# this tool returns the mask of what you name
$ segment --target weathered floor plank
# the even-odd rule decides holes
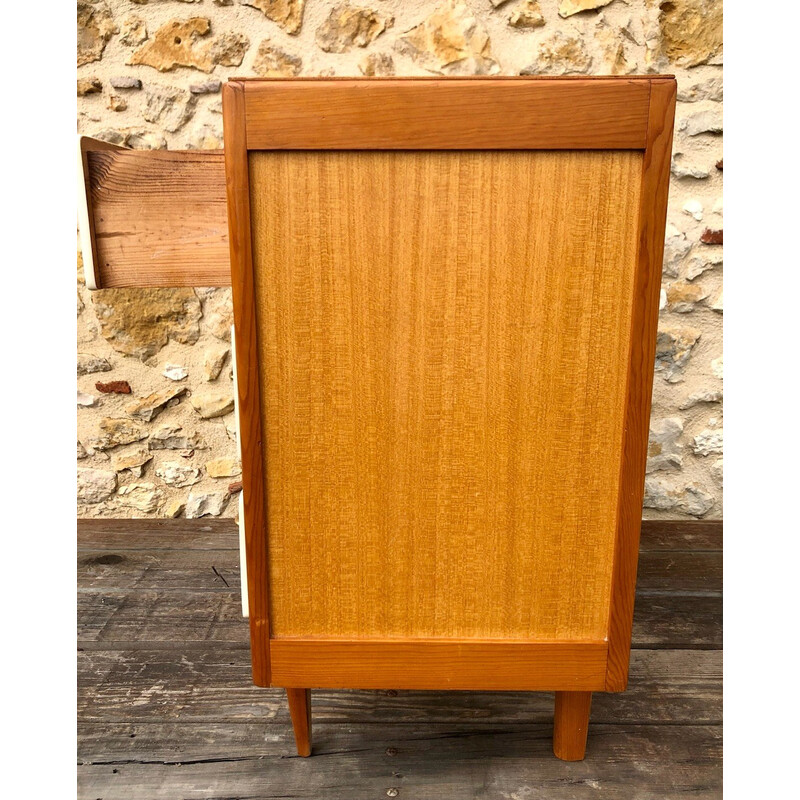
[[[204,518],[195,520],[177,519],[101,519],[79,519],[77,525],[77,536],[78,550],[173,549],[229,549],[238,550],[238,526],[233,519]]]
[[[79,551],[78,556],[78,584],[82,591],[102,589],[153,590],[229,591],[240,584],[239,550],[218,550],[202,549],[197,551],[189,550],[169,550]]]
[[[119,589],[79,593],[77,602],[80,625],[77,644],[84,649],[135,649],[232,647],[249,648],[249,630],[247,621],[242,616],[239,588],[237,584],[226,591],[187,591],[149,590],[133,592]]]
[[[637,576],[637,593],[641,595],[653,593],[689,593],[701,595],[720,596],[722,587],[722,553],[717,551],[703,551],[697,552],[681,550],[673,551],[644,551],[640,553]]]
[[[177,652],[169,650],[87,651],[78,654],[78,711],[81,721],[127,722],[179,719],[208,722],[274,720],[289,724],[284,692],[259,688],[252,685],[248,651],[223,648]],[[721,721],[721,653],[717,651],[640,650],[632,652],[629,690],[618,694],[596,693],[591,718],[598,722],[709,724]],[[551,721],[553,710],[553,696],[545,693],[395,691],[390,688],[380,691],[318,691],[314,693],[314,719],[346,724],[368,722],[471,721],[488,718],[499,724]]]
[[[550,725],[501,727],[477,731],[454,729],[445,725],[344,727],[321,724],[316,727],[315,756],[309,759],[292,757],[291,731],[283,730],[278,736],[253,726],[212,727],[193,731],[161,728],[152,738],[165,742],[177,734],[187,743],[179,750],[138,743],[125,758],[118,728],[99,744],[105,763],[85,763],[79,767],[79,797],[128,800],[133,797],[166,798],[346,798],[354,800],[392,796],[429,800],[448,798],[572,798],[618,798],[628,800],[667,800],[680,797],[713,798],[719,797],[721,734],[717,726],[646,726],[590,725],[585,762],[562,762],[552,756],[552,729]],[[139,728],[130,730],[139,740],[144,734]]]
[[[722,630],[723,607],[721,595],[695,597],[677,594],[666,594],[658,596],[644,594],[637,596],[635,603],[632,642],[633,649],[671,648],[676,649],[721,649],[723,641]]]
[[[192,591],[150,590],[134,591],[119,589],[78,593],[78,615],[80,620],[79,645],[85,649],[193,649],[214,643],[219,646],[249,648],[249,628],[242,615],[238,586],[228,591]],[[677,649],[719,649],[722,645],[722,601],[720,597],[702,597],[669,594],[639,596],[636,600],[632,646],[636,649],[670,648]],[[180,630],[180,638],[176,640],[176,630]]]
[[[642,523],[640,545],[640,551],[656,550],[689,549],[694,551],[709,550],[721,551],[723,547],[723,520],[707,519],[705,520],[645,520]]]
[[[78,764],[84,765],[157,764],[183,764],[256,758],[293,758],[294,754],[292,729],[284,725],[249,722],[233,723],[152,722],[148,723],[79,723]],[[418,742],[465,738],[486,734],[504,736],[518,731],[523,738],[534,740],[552,738],[552,722],[532,724],[522,722],[503,726],[488,720],[478,720],[468,725],[454,725],[450,723],[418,723],[406,725],[378,722],[362,730],[360,726],[345,726],[315,721],[314,755],[331,755],[341,750],[365,749],[365,743],[375,744],[377,735],[384,735],[392,744],[386,746],[398,751],[387,755],[403,754],[408,742],[412,747]],[[634,749],[633,738],[642,730],[642,743],[659,739],[659,730],[663,728],[665,742],[671,741],[670,731],[688,730],[690,737],[716,742],[718,726],[689,726],[630,725],[621,727],[632,738],[624,746]],[[602,737],[608,736],[616,726],[590,722],[589,748]],[[343,740],[337,740],[340,730],[344,735]],[[702,730],[712,730],[709,738]]]

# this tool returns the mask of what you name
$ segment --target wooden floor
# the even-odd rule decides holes
[[[322,691],[313,693],[314,757],[297,758],[284,693],[251,685],[247,630],[240,611],[237,533],[231,520],[112,521],[85,520],[78,525],[78,797],[90,800],[145,800],[195,798],[408,798],[413,800],[607,798],[655,800],[721,797],[721,615],[721,524],[711,522],[644,523],[630,682],[627,693],[594,696],[586,759],[575,764],[558,761],[551,751],[553,697],[549,694],[386,691]]]

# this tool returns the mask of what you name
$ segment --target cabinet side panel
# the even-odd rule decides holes
[[[268,518],[270,621],[272,637],[475,638],[603,641],[607,632],[629,342],[642,154],[628,151],[350,152],[253,152],[249,155],[251,208]]]

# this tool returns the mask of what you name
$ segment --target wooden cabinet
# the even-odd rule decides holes
[[[626,686],[648,429],[675,97],[675,79],[655,76],[615,78],[234,80],[223,89],[225,152],[221,154],[135,154],[84,147],[97,285],[226,283],[227,274],[220,243],[229,246],[233,293],[253,676],[257,685],[286,687],[300,754],[310,754],[310,688],[555,690],[554,750],[561,759],[583,758],[592,691],[620,691]],[[133,157],[165,176],[149,183],[152,204],[179,167],[184,196],[137,231],[140,248],[121,247],[105,208],[130,202],[123,184],[142,184]],[[132,269],[123,257],[169,239],[169,225],[180,226],[197,245],[188,265],[184,245],[158,248],[161,264]],[[218,219],[227,206],[227,241]]]

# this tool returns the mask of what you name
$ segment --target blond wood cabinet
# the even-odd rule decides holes
[[[624,690],[628,665],[675,97],[671,76],[584,79],[234,80],[223,88],[225,154],[138,154],[82,147],[97,286],[231,284],[233,288],[248,590],[254,681],[287,689],[300,754],[310,753],[310,688],[556,690],[555,753],[566,760],[583,757],[592,691]],[[114,218],[123,218],[135,192],[138,203],[170,213],[143,212],[135,248],[114,237]],[[169,204],[158,186],[178,173],[183,196],[172,182]],[[159,264],[140,257],[159,240]],[[181,244],[170,244],[170,225],[186,234]],[[219,221],[227,208],[227,233]]]

